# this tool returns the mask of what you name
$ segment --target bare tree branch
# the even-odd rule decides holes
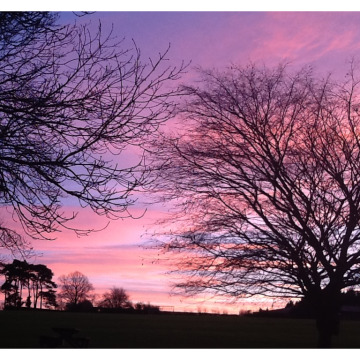
[[[353,65],[344,84],[317,78],[309,68],[291,74],[284,65],[274,69],[262,68],[251,65],[245,68],[233,67],[224,72],[202,71],[200,85],[183,87],[187,96],[181,109],[186,124],[179,135],[165,135],[154,143],[153,167],[155,184],[151,190],[157,193],[159,202],[173,202],[175,213],[166,226],[172,225],[172,232],[154,236],[158,239],[165,235],[165,240],[155,245],[167,252],[179,252],[177,270],[186,279],[176,286],[190,295],[202,291],[239,297],[259,294],[275,297],[290,297],[303,296],[310,299],[319,314],[322,329],[327,328],[331,335],[336,332],[334,322],[329,325],[339,308],[339,296],[341,289],[359,284],[360,248],[360,149],[359,78]]]
[[[172,115],[174,98],[178,91],[169,86],[179,78],[185,66],[173,67],[167,61],[168,49],[147,63],[143,61],[140,50],[135,46],[124,50],[122,41],[113,40],[112,33],[103,35],[101,23],[94,34],[86,25],[56,25],[56,16],[49,13],[25,13],[0,13],[0,179],[1,205],[13,210],[13,216],[19,220],[26,234],[34,238],[52,238],[51,234],[64,228],[73,228],[68,221],[75,218],[76,214],[67,214],[62,210],[63,200],[67,198],[76,198],[82,207],[90,207],[95,213],[112,218],[130,216],[127,208],[134,203],[133,192],[146,182],[143,166],[143,157],[133,164],[126,161],[125,151],[133,147],[141,150],[151,134]],[[83,228],[78,234],[87,233]]]

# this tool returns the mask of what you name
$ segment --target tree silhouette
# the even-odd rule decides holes
[[[58,286],[52,281],[53,273],[51,270],[44,265],[39,264],[31,266],[31,270],[30,277],[31,275],[32,286],[34,297],[34,308],[37,308],[38,299],[40,299],[40,309],[43,305],[43,300],[45,297],[46,304],[52,306],[56,306],[55,293],[53,289]]]
[[[73,272],[67,275],[63,275],[59,277],[60,287],[60,293],[57,295],[62,299],[68,304],[76,306],[79,303],[89,299],[88,298],[91,291],[94,290],[93,286],[85,275],[78,271]]]
[[[155,235],[159,241],[154,245],[174,254],[172,259],[185,280],[176,287],[189,295],[203,291],[235,297],[261,295],[273,297],[305,297],[316,313],[320,347],[331,346],[332,336],[338,332],[338,319],[341,289],[358,285],[360,281],[360,96],[359,88],[360,79],[356,71],[356,65],[353,61],[344,83],[336,82],[329,77],[321,80],[309,67],[293,73],[284,65],[273,69],[252,65],[245,67],[234,66],[223,72],[213,71],[201,71],[200,85],[183,87],[188,96],[180,111],[185,119],[180,134],[166,134],[154,144],[155,186],[150,190],[158,192],[160,201],[173,202],[175,211],[171,220],[165,220],[172,230]]]
[[[58,306],[56,299],[56,293],[54,290],[50,289],[48,289],[48,290],[40,292],[41,303],[40,304],[40,308],[42,308],[43,304],[44,303],[46,307],[51,308],[57,308]]]
[[[113,287],[107,292],[103,294],[103,297],[99,304],[99,306],[106,308],[116,309],[125,308],[129,308],[131,307],[131,303],[129,299],[129,297],[125,290],[123,288]]]
[[[46,12],[2,12],[0,16],[0,188],[1,196],[0,205],[11,210],[13,217],[20,222],[27,235],[32,237],[50,239],[53,233],[67,227],[74,228],[68,224],[77,214],[67,214],[62,210],[61,203],[64,198],[76,198],[82,207],[90,207],[95,213],[113,218],[129,216],[128,207],[135,200],[131,198],[131,193],[145,182],[144,174],[141,170],[142,160],[131,164],[124,160],[124,152],[131,147],[139,149],[162,122],[167,120],[172,112],[172,97],[177,93],[167,86],[181,74],[183,67],[175,68],[166,64],[167,50],[159,55],[157,59],[149,59],[147,63],[142,62],[140,51],[134,43],[132,49],[124,49],[123,42],[114,40],[111,33],[104,36],[100,23],[96,32],[92,33],[86,25],[57,25],[57,15]],[[11,229],[0,226],[0,245],[6,248],[20,249],[26,245],[23,239]],[[73,229],[82,234],[92,229]]]
[[[5,307],[11,307],[20,308],[25,304],[27,308],[30,308],[32,303],[34,308],[37,308],[38,300],[40,297],[40,309],[43,309],[43,298],[46,298],[46,305],[51,307],[56,306],[56,302],[54,300],[56,284],[52,281],[53,273],[47,266],[40,264],[29,264],[28,262],[15,259],[11,264],[3,264],[0,274],[5,275],[5,281],[1,287],[1,291],[4,292],[5,298]],[[26,300],[23,299],[25,295],[23,290],[27,288],[28,289]]]

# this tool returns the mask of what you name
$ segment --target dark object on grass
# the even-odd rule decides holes
[[[87,348],[89,344],[89,339],[85,337],[74,337],[80,330],[73,328],[53,328],[53,331],[57,333],[59,337],[40,336],[39,342],[41,348]]]

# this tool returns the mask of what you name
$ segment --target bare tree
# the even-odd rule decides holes
[[[186,279],[176,287],[189,295],[203,291],[234,297],[261,295],[272,297],[306,297],[316,314],[320,346],[330,346],[332,336],[338,332],[341,289],[360,284],[360,82],[354,61],[344,83],[333,82],[331,78],[319,79],[309,67],[293,74],[284,66],[273,69],[251,65],[247,67],[232,67],[224,72],[202,71],[200,85],[183,87],[188,95],[181,110],[185,120],[180,134],[166,135],[154,145],[154,166],[157,185],[151,190],[158,192],[160,201],[172,201],[174,208],[173,216],[166,220],[172,229],[157,236],[157,246],[168,252],[173,252],[176,269]]]
[[[67,275],[63,275],[59,277],[60,287],[59,298],[68,304],[76,306],[80,302],[87,300],[90,295],[91,291],[94,290],[93,286],[89,281],[89,279],[85,275],[78,271],[73,272]]]
[[[127,308],[131,307],[131,303],[129,299],[129,297],[125,290],[122,288],[113,287],[107,292],[103,294],[103,299],[100,301],[99,306],[107,308],[117,309],[122,308]]]
[[[90,207],[95,213],[113,218],[129,216],[128,207],[135,201],[130,195],[145,182],[144,174],[141,170],[142,159],[132,163],[124,158],[124,152],[133,146],[141,150],[147,138],[172,114],[172,99],[177,93],[168,86],[172,81],[178,79],[183,69],[169,66],[166,58],[169,49],[144,63],[140,51],[134,43],[132,48],[125,49],[122,41],[113,40],[111,33],[103,36],[101,23],[94,34],[86,25],[58,25],[56,15],[44,12],[14,13],[0,13],[0,178],[1,206],[11,211],[13,218],[19,221],[27,234],[34,238],[52,238],[52,234],[64,227],[74,228],[67,223],[77,214],[66,214],[62,209],[63,198],[76,198],[82,207]],[[0,246],[7,248],[21,247],[26,243],[6,227],[0,227]],[[86,233],[89,229],[78,229],[79,234]]]

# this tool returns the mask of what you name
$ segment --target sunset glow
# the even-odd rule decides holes
[[[344,77],[347,62],[354,56],[360,58],[360,12],[223,12],[98,12],[79,19],[72,12],[62,12],[60,22],[90,22],[95,27],[101,20],[105,34],[113,25],[113,35],[124,39],[124,48],[131,46],[133,38],[140,50],[143,58],[154,57],[170,45],[169,63],[174,65],[191,61],[191,65],[181,81],[190,82],[196,79],[195,67],[222,69],[233,64],[245,65],[250,62],[263,63],[270,66],[283,62],[289,62],[294,69],[309,64],[325,76],[331,72],[337,77]],[[106,218],[97,216],[89,208],[81,208],[72,199],[63,205],[65,211],[79,213],[74,223],[83,228],[105,229],[80,238],[70,231],[58,233],[55,241],[33,241],[32,245],[37,255],[29,261],[47,265],[55,274],[55,282],[60,276],[77,270],[86,275],[95,288],[95,293],[99,296],[113,286],[122,287],[130,294],[130,301],[148,303],[180,311],[225,312],[238,314],[242,310],[284,306],[283,301],[273,302],[260,298],[229,303],[227,299],[202,297],[185,298],[171,295],[171,286],[177,280],[168,274],[171,262],[159,262],[159,254],[154,250],[146,249],[145,243],[150,239],[150,234],[158,230],[156,222],[170,210],[164,205],[149,206],[150,197],[143,193],[134,195],[138,200],[130,211],[134,218],[107,222]],[[4,221],[11,221],[7,214]]]

